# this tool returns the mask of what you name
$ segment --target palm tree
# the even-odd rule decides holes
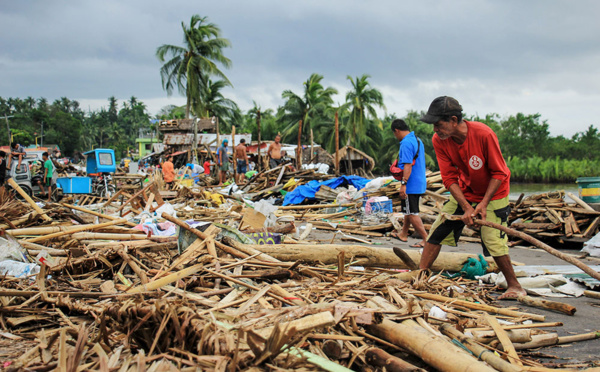
[[[232,124],[241,122],[241,116],[240,111],[236,103],[230,99],[224,97],[221,90],[230,84],[223,80],[212,81],[212,80],[208,78],[201,91],[200,100],[194,110],[197,116],[201,116],[204,112],[208,118],[213,116],[218,118],[221,129],[226,130],[230,129]]]
[[[182,21],[182,27],[184,35],[184,47],[166,44],[159,47],[156,53],[157,58],[164,63],[160,70],[163,88],[170,96],[176,87],[181,94],[186,96],[186,118],[189,118],[190,109],[199,103],[202,83],[208,76],[213,75],[219,76],[229,84],[231,84],[223,72],[217,67],[217,63],[227,68],[231,67],[231,61],[223,55],[222,49],[230,46],[230,41],[220,37],[220,29],[215,25],[208,22],[207,17],[193,15],[188,28]],[[168,54],[170,59],[165,60]]]
[[[319,122],[325,120],[325,114],[327,110],[333,103],[332,95],[337,94],[337,89],[330,87],[324,88],[321,82],[323,76],[315,73],[314,72],[304,84],[304,91],[302,96],[298,95],[290,90],[286,90],[282,93],[282,97],[286,101],[279,111],[279,119],[285,126],[283,134],[284,140],[291,139],[297,134],[299,121],[302,120],[303,124],[303,133],[305,138],[307,137],[305,134],[310,132],[311,127],[318,126]]]
[[[350,138],[351,143],[358,146],[367,140],[367,120],[377,120],[377,115],[375,107],[385,108],[383,101],[383,97],[380,91],[374,88],[369,88],[370,85],[368,81],[369,75],[365,74],[355,79],[347,75],[347,79],[351,81],[352,86],[352,90],[348,91],[346,95],[346,104],[351,110],[349,119],[346,124],[349,126]]]

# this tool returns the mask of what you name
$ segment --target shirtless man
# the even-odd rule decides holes
[[[234,158],[236,161],[238,180],[237,178],[237,183],[240,184],[244,183],[245,177],[245,173],[247,172],[248,162],[247,150],[246,146],[245,139],[241,138],[240,143],[235,147]]]
[[[282,163],[281,148],[281,144],[280,142],[281,138],[279,134],[275,136],[275,142],[271,143],[271,144],[268,149],[267,154],[270,160],[269,161],[270,168],[272,169],[276,167]]]

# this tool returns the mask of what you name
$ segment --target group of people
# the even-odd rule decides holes
[[[433,100],[426,115],[420,120],[433,125],[434,134],[432,140],[444,186],[451,194],[438,217],[427,234],[419,215],[419,200],[426,190],[424,146],[402,119],[394,120],[391,125],[391,129],[400,143],[398,164],[403,170],[400,192],[403,212],[406,217],[401,232],[397,233],[397,238],[407,242],[409,228],[411,224],[423,240],[414,246],[423,247],[419,269],[430,269],[440,252],[442,244],[456,246],[465,225],[472,226],[475,219],[494,222],[506,226],[510,210],[509,202],[510,172],[503,158],[497,137],[491,128],[480,122],[463,120],[462,107],[456,99],[443,95]],[[492,227],[481,226],[481,236],[484,255],[491,255],[507,281],[507,289],[500,299],[516,298],[526,293],[517,280],[512,267],[507,245],[508,239],[506,234]],[[459,216],[461,219],[448,219],[447,215]]]
[[[54,165],[47,152],[42,153],[42,159],[41,166],[36,167],[34,177],[32,177],[32,183],[36,184],[40,187],[42,194],[47,196],[47,201],[51,202],[54,169],[55,169]],[[20,169],[22,162],[22,158],[25,153],[21,145],[14,146],[11,143],[11,149],[15,149],[16,151],[7,156],[6,152],[0,150],[0,188],[4,188],[6,180],[9,175],[11,167],[11,159],[18,159],[18,163],[16,169]]]
[[[244,183],[246,173],[250,166],[247,149],[247,145],[245,139],[242,138],[239,144],[234,148],[233,155],[233,164],[236,168],[236,177],[235,182],[239,184]],[[219,185],[223,185],[226,181],[229,168],[230,159],[227,147],[229,142],[228,139],[224,139],[221,145],[217,150],[217,161]]]

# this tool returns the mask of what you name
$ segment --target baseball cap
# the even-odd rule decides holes
[[[462,113],[462,107],[457,100],[452,97],[446,96],[442,96],[434,99],[430,105],[427,114],[420,119],[422,121],[426,123],[433,124],[440,120],[443,117],[450,115],[450,116]]]

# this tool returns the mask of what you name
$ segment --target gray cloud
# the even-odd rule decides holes
[[[596,20],[600,4],[594,1],[438,1],[400,2],[391,0],[371,1],[307,1],[299,2],[231,0],[218,2],[206,1],[56,1],[0,2],[0,95],[79,99],[94,108],[112,94],[123,100],[134,95],[147,102],[152,113],[157,112],[161,104],[185,101],[179,97],[168,99],[161,87],[158,62],[154,55],[159,44],[182,44],[181,21],[188,23],[192,14],[204,15],[221,27],[223,34],[234,46],[225,53],[234,62],[227,74],[236,87],[228,93],[246,110],[254,99],[265,108],[281,104],[281,91],[288,88],[300,93],[303,81],[314,71],[324,75],[324,83],[339,88],[339,102],[350,85],[345,76],[370,73],[372,85],[384,91],[388,111],[402,115],[409,109],[424,110],[435,96],[445,94],[455,95],[469,113],[539,113],[549,121],[552,133],[570,135],[583,130],[599,116],[600,56],[599,44],[600,26]]]

